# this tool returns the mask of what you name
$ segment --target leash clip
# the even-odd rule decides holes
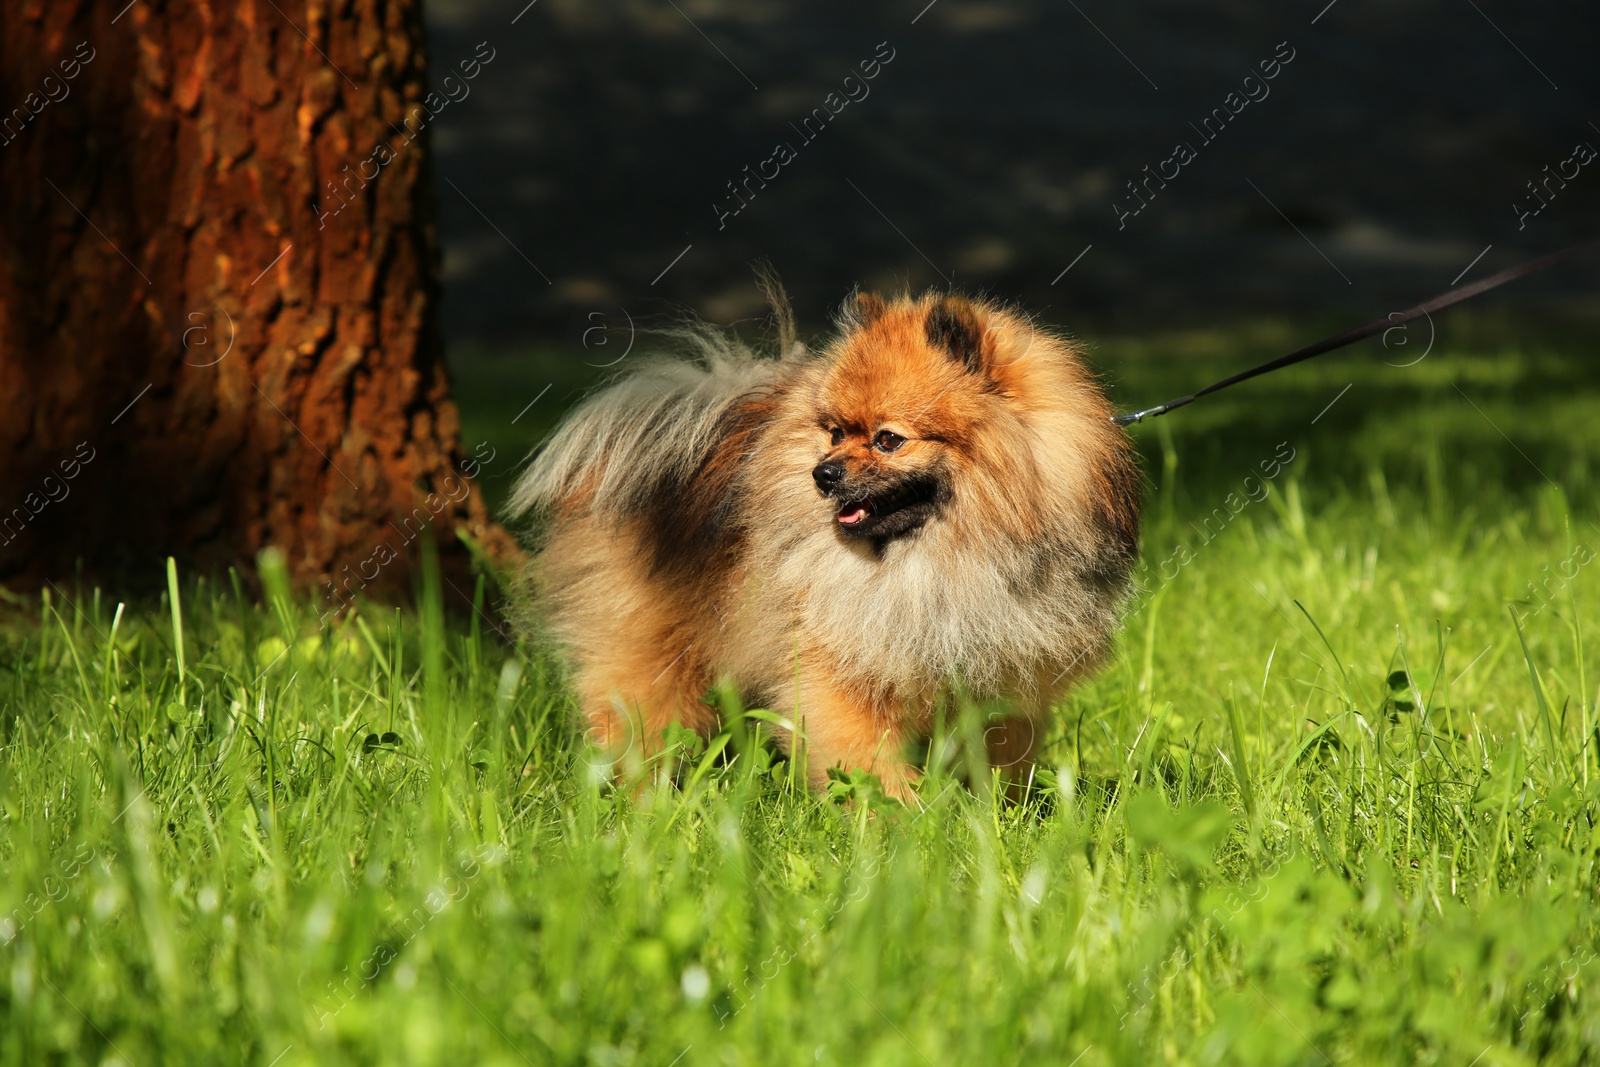
[[[1155,417],[1192,402],[1196,398],[1195,394],[1183,397],[1143,410],[1115,415],[1110,419],[1113,424],[1120,427],[1124,427],[1141,422],[1147,417]]]

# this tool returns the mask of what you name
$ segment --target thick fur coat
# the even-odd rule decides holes
[[[846,304],[835,340],[815,354],[787,344],[781,357],[764,359],[714,334],[698,334],[699,358],[643,365],[578,405],[535,459],[516,490],[514,509],[543,513],[545,526],[534,569],[540,616],[569,656],[592,739],[619,758],[651,756],[669,722],[711,732],[717,715],[702,697],[720,678],[796,722],[786,747],[803,746],[808,776],[821,784],[829,767],[871,770],[892,795],[907,797],[915,774],[904,753],[907,742],[932,730],[936,699],[952,683],[979,697],[1011,697],[1017,714],[986,733],[990,761],[1016,779],[1027,775],[1051,703],[1107,657],[1137,550],[1140,478],[1127,437],[1109,421],[1113,410],[1072,344],[998,305],[938,294],[889,300],[865,293]]]

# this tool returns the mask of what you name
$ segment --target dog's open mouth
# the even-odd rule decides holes
[[[934,513],[940,484],[931,477],[908,478],[889,490],[865,496],[853,496],[840,505],[836,516],[840,529],[847,534],[858,536],[889,537],[906,533],[924,523]]]

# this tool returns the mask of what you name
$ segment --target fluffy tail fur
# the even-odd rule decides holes
[[[780,290],[777,298],[780,357],[765,359],[720,329],[696,323],[668,333],[692,353],[690,359],[660,358],[644,361],[580,403],[538,452],[515,489],[510,507],[515,516],[556,506],[580,493],[592,509],[620,513],[639,507],[658,487],[686,482],[719,440],[727,413],[740,397],[763,387],[780,374],[787,362],[802,357]]]

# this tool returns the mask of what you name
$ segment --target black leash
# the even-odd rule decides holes
[[[1571,255],[1600,243],[1597,237],[1512,267],[1481,280],[1446,292],[1402,312],[1398,312],[1347,330],[1214,383],[1196,392],[1147,409],[1113,416],[1112,422],[1119,426],[1127,426],[1189,404],[1200,398],[1247,380],[1344,347],[1363,339],[1472,298],[1547,267]]]

